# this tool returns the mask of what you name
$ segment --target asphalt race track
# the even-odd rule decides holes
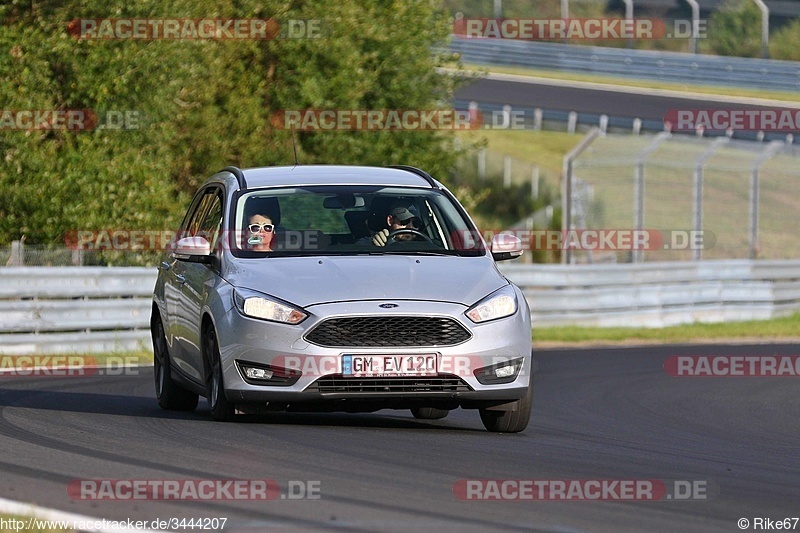
[[[446,420],[417,421],[406,411],[383,411],[372,414],[279,414],[245,417],[243,423],[227,424],[211,422],[204,401],[196,413],[162,412],[154,401],[152,368],[138,368],[123,376],[0,378],[0,497],[100,518],[149,520],[176,517],[228,517],[225,531],[305,530],[388,531],[424,530],[457,531],[739,531],[737,519],[800,517],[800,378],[670,378],[662,365],[672,355],[798,355],[797,345],[760,345],[756,346],[675,346],[536,351],[534,415],[526,432],[514,435],[486,433],[476,411],[454,411]],[[320,499],[255,501],[84,501],[71,499],[66,489],[71,481],[81,479],[268,479],[277,481],[286,496],[289,481],[320,481]],[[454,484],[464,479],[611,480],[678,480],[702,483],[704,499],[644,501],[481,501],[457,499]]]
[[[643,94],[634,94],[623,92],[625,88],[620,86],[619,90],[608,90],[575,86],[559,86],[529,82],[523,82],[495,79],[482,79],[461,87],[456,92],[454,98],[458,100],[473,100],[480,103],[510,105],[514,107],[547,109],[592,114],[655,120],[663,120],[669,110],[688,109],[724,109],[733,110],[756,109],[762,107],[774,109],[774,105],[759,106],[751,103],[747,104],[722,101],[714,101],[714,95],[707,95],[700,99],[655,95],[651,89]],[[795,105],[786,102],[787,107]]]

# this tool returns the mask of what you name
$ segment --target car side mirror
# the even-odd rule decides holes
[[[186,237],[179,239],[175,245],[173,255],[178,259],[184,261],[198,263],[210,263],[214,257],[211,254],[211,247],[209,242],[203,237]]]
[[[495,261],[501,261],[518,258],[523,254],[523,250],[522,241],[514,235],[508,234],[497,234],[492,237],[490,248],[491,254]]]

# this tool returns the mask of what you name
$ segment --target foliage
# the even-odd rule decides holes
[[[454,84],[451,78],[436,72],[435,67],[448,59],[431,53],[432,47],[443,44],[449,33],[448,20],[430,0],[331,0],[315,2],[268,0],[141,0],[137,2],[108,1],[10,0],[0,7],[0,75],[5,81],[0,87],[0,108],[7,110],[92,109],[102,117],[109,111],[138,113],[139,128],[81,131],[0,129],[0,245],[25,235],[29,244],[63,242],[63,233],[77,229],[175,229],[195,188],[212,173],[230,164],[244,167],[293,163],[291,133],[272,126],[270,116],[282,109],[432,109],[448,105]],[[323,31],[319,38],[256,40],[80,40],[66,32],[69,21],[79,18],[271,18],[279,19],[321,19]],[[305,132],[297,135],[301,163],[412,164],[445,176],[457,158],[444,131],[405,132]]]
[[[778,30],[771,35],[769,44],[770,56],[773,59],[800,61],[800,19],[796,19]]]
[[[728,0],[723,6],[710,17],[708,28],[708,38],[703,41],[703,47],[718,55],[749,57],[761,57],[761,11],[755,3],[750,0]]]

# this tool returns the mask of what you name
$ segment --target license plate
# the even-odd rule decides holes
[[[347,354],[342,356],[342,374],[346,377],[394,377],[437,376],[437,354],[425,354],[375,355]]]

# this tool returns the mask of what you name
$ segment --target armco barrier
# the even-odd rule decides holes
[[[154,268],[125,267],[108,268],[100,267],[21,267],[17,268],[0,268],[0,355],[14,355],[103,352],[137,350],[149,345],[149,321],[153,289],[157,273]]]
[[[585,265],[522,265],[499,263],[503,273],[522,288],[530,305],[534,327],[574,324],[604,326],[634,325],[656,327],[689,322],[716,322],[772,318],[800,310],[800,261],[767,261],[728,260],[720,261]],[[14,355],[104,352],[134,350],[149,346],[149,321],[152,291],[156,276],[155,268],[24,267],[20,268],[0,268],[0,355]]]
[[[800,261],[769,261],[726,260],[714,261],[586,265],[501,265],[503,273],[522,288],[530,306],[534,327],[565,325],[660,327],[690,322],[720,322],[770,318],[787,315],[800,310]]]
[[[747,58],[715,56],[683,53],[574,45],[555,43],[476,38],[465,38],[453,36],[449,51],[460,54],[462,62],[489,65],[500,65],[634,78],[679,83],[766,89],[795,92],[800,88],[800,62]]]

